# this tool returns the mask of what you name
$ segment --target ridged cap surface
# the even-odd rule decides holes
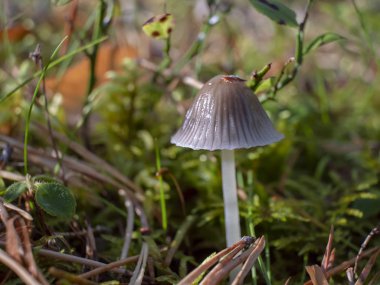
[[[183,123],[181,127],[171,139],[171,143],[183,147],[210,150],[248,148],[267,145],[279,141],[284,136],[275,130],[272,123],[260,103],[258,99],[246,85],[245,87],[244,80],[236,76],[224,75],[219,75],[206,82],[194,100],[193,104],[187,112]]]

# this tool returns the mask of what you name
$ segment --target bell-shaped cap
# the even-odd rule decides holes
[[[224,75],[219,75],[210,80],[202,87],[189,110],[187,111],[185,119],[181,127],[171,139],[171,143],[184,147],[209,150],[247,148],[267,145],[279,141],[284,137],[274,129],[273,125],[258,99],[244,83],[244,80],[236,76]]]

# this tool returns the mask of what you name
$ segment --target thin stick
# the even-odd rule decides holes
[[[131,276],[130,284],[134,284],[139,285],[142,283],[143,277],[145,271],[148,254],[149,253],[148,244],[145,242],[144,241],[142,248],[140,256],[134,272],[132,278]]]
[[[40,283],[36,281],[34,277],[30,274],[19,264],[13,259],[5,252],[1,249],[0,250],[0,262],[2,263],[11,269],[25,284],[30,285],[40,285]]]
[[[57,278],[64,279],[73,283],[73,284],[84,285],[96,285],[97,283],[89,281],[77,275],[58,269],[54,267],[50,267],[52,268],[49,268],[49,274]]]
[[[25,176],[13,173],[13,172],[6,171],[4,170],[0,170],[0,177],[2,177],[2,178],[14,181],[21,181],[25,179]]]
[[[132,202],[129,198],[127,192],[121,189],[119,191],[119,195],[123,197],[125,201],[124,202],[125,206],[127,210],[127,224],[125,232],[124,241],[120,258],[121,259],[127,258],[129,249],[131,242],[134,225],[134,207]]]
[[[238,204],[237,197],[236,176],[235,167],[234,150],[222,150],[222,168],[223,190],[225,221],[226,238],[227,246],[228,247],[232,245],[236,242],[240,240],[241,234]]]
[[[113,268],[116,267],[120,266],[124,263],[121,262],[127,263],[126,260],[120,260],[118,264],[114,265],[114,263],[108,264],[80,257],[67,254],[65,254],[53,251],[44,249],[38,249],[37,252],[39,255],[51,258],[54,258],[70,262],[82,264],[91,267],[99,267],[103,268],[112,264],[113,265],[109,267],[104,271],[110,270],[117,273],[122,274],[126,274],[127,272],[126,270],[118,268]],[[138,255],[134,257],[130,257],[128,261],[133,261],[138,259]]]
[[[373,236],[377,234],[380,234],[380,224],[379,224],[374,228],[373,228],[369,234],[367,236],[362,244],[358,253],[355,260],[354,269],[354,275],[357,271],[357,268],[359,259],[363,251],[366,247]]]

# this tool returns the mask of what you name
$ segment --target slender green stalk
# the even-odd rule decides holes
[[[268,96],[268,99],[274,99],[278,91],[294,80],[300,69],[303,62],[303,55],[304,35],[304,31],[308,20],[309,14],[312,4],[314,0],[308,0],[304,17],[302,21],[299,25],[298,32],[296,38],[296,43],[295,56],[294,58],[295,62],[295,66],[291,72],[284,78],[285,73],[285,69],[290,61],[284,66],[272,89],[272,90]]]
[[[171,65],[172,61],[171,56],[170,58],[171,42],[171,36],[169,35],[165,42],[164,57],[162,61],[159,66],[159,70],[161,71],[165,69]]]
[[[95,87],[97,79],[96,76],[96,69],[98,50],[99,45],[95,45],[90,53],[87,54],[90,62],[90,75],[88,83],[87,91],[87,95],[82,110],[82,130],[83,138],[87,147],[91,146],[90,145],[89,132],[89,128],[88,119],[90,115],[90,108],[86,108],[90,103],[90,95]],[[99,0],[99,7],[97,11],[97,15],[96,22],[94,26],[93,36],[93,40],[101,38],[105,33],[108,26],[103,23],[106,11],[106,4],[104,0]]]
[[[153,78],[153,82],[155,82],[160,74],[167,68],[171,65],[172,61],[172,58],[170,57],[171,43],[171,37],[169,33],[168,39],[167,37],[165,41],[164,56],[162,60],[154,74]]]
[[[167,230],[167,213],[166,208],[165,195],[163,185],[163,181],[161,173],[160,175],[161,165],[160,155],[159,153],[158,144],[156,140],[155,153],[156,151],[156,166],[159,182],[160,198],[160,202],[162,218],[162,226],[165,231]]]
[[[26,120],[25,132],[24,145],[24,174],[26,175],[28,172],[28,153],[27,148],[29,136],[30,122],[32,110],[39,92],[40,86],[45,76],[51,62],[54,57],[55,57],[59,50],[62,45],[67,38],[67,35],[59,44],[54,51],[45,67],[43,69],[40,74],[40,77],[37,83],[28,112]]]

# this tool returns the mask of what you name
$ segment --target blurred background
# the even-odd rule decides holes
[[[181,149],[170,144],[170,138],[178,128],[197,90],[182,80],[185,76],[203,83],[217,74],[236,74],[248,80],[253,72],[271,63],[271,68],[265,78],[278,77],[289,59],[295,56],[297,27],[277,24],[257,11],[248,0],[227,1],[183,0],[141,1],[105,1],[103,15],[104,28],[99,35],[109,37],[98,46],[96,58],[91,58],[92,46],[87,53],[80,52],[48,70],[45,84],[54,130],[71,136],[74,141],[86,143],[90,150],[107,161],[131,179],[144,190],[144,207],[156,239],[163,245],[170,240],[188,215],[195,215],[196,220],[175,258],[174,271],[179,272],[181,262],[192,264],[199,263],[212,252],[224,248],[224,230],[219,153]],[[368,233],[379,223],[380,213],[380,83],[378,68],[380,52],[380,1],[335,1],[313,1],[304,33],[306,45],[319,35],[329,32],[340,35],[342,39],[322,46],[305,55],[295,79],[269,100],[265,91],[257,94],[277,128],[286,137],[283,141],[268,147],[236,151],[241,218],[244,234],[266,235],[273,283],[282,285],[289,276],[300,282],[304,277],[304,266],[321,262],[331,225],[335,228],[336,265],[355,256]],[[59,49],[57,58],[75,51],[96,39],[95,25],[100,1],[79,0],[75,1],[19,1],[1,0],[0,61],[0,93],[3,97],[39,70],[29,56],[39,43],[45,66],[54,50],[65,36],[69,36]],[[81,187],[72,186],[78,205],[78,218],[89,216],[93,225],[107,225],[111,234],[99,236],[100,255],[107,259],[117,255],[116,245],[122,244],[121,216],[104,199],[123,209],[115,190],[87,180]],[[0,134],[23,140],[25,118],[37,81],[33,79],[0,104]],[[150,37],[142,31],[143,24],[151,17],[166,13],[173,14],[174,25],[170,38],[170,54],[165,53],[168,41]],[[158,157],[161,164],[168,214],[169,226],[166,234],[161,228],[161,211],[159,201],[159,182],[156,177]],[[30,144],[51,150],[50,142],[38,127],[32,127]],[[298,24],[304,19],[307,1],[291,0],[282,2],[296,12]],[[84,117],[83,105],[90,110],[87,139],[83,139],[80,132],[72,131]],[[34,108],[32,122],[46,124],[43,108]],[[189,48],[200,43],[193,57],[186,57]],[[58,142],[61,153],[71,154],[63,142]],[[13,172],[23,172],[18,163],[9,166]],[[31,169],[36,173],[53,171],[36,167]],[[93,74],[97,78],[91,88],[89,83]],[[162,63],[169,54],[169,65]],[[336,280],[345,279],[343,272]],[[379,245],[379,238],[370,242]]]

